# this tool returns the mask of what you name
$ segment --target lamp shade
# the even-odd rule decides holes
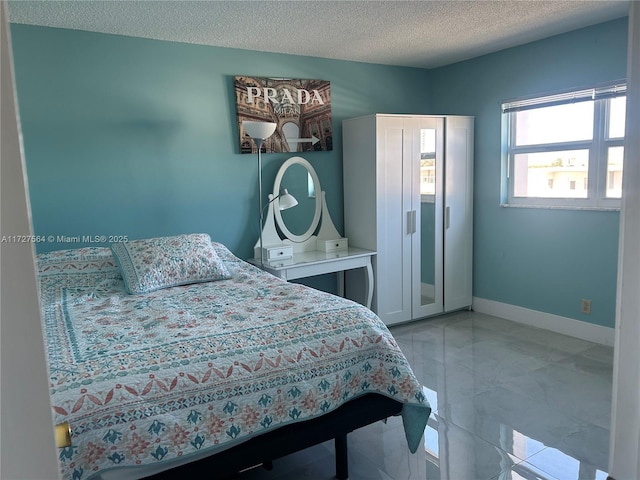
[[[299,204],[293,195],[290,194],[286,188],[281,188],[278,197],[279,201],[278,205],[280,210],[285,210],[293,207]]]
[[[269,137],[273,134],[276,128],[277,124],[272,122],[246,121],[243,121],[242,124],[246,133],[255,140],[264,140]]]

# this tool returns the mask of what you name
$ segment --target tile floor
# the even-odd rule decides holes
[[[394,418],[359,429],[349,435],[349,458],[350,480],[402,480],[417,479],[440,480],[575,480],[605,480],[608,461],[613,352],[611,348],[474,312],[460,312],[390,328],[423,385],[433,410],[424,438],[424,448],[413,455],[408,452],[400,418]],[[271,472],[260,468],[241,474],[241,480],[320,480],[334,478],[333,444],[328,442],[275,461]]]

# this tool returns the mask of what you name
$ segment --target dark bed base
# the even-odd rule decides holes
[[[356,429],[400,413],[403,404],[378,394],[370,394],[348,402],[336,410],[321,417],[280,428],[251,439],[237,446],[200,460],[148,477],[147,480],[174,480],[187,478],[218,479],[226,479],[254,466],[262,464],[269,467],[273,460],[331,439],[335,439],[336,465],[336,477],[341,480],[346,480],[348,476],[347,449],[347,434]]]

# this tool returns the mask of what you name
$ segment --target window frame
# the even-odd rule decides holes
[[[502,101],[502,140],[501,145],[502,163],[501,206],[608,210],[620,210],[621,198],[607,198],[608,166],[607,156],[609,147],[624,146],[624,137],[608,138],[610,114],[610,99],[626,95],[626,82],[622,80],[586,89],[575,89],[556,93]],[[587,173],[587,198],[515,196],[515,174],[515,158],[516,154],[563,151],[588,150],[589,159]],[[559,105],[572,104],[584,101],[594,101],[593,135],[590,140],[545,143],[516,146],[516,116],[519,111]]]

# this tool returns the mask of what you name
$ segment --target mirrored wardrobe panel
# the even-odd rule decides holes
[[[436,194],[442,190],[442,161],[443,119],[427,118],[416,123],[417,142],[419,158],[419,170],[416,171],[419,183],[418,187],[419,195],[414,199],[419,210],[416,214],[416,221],[420,223],[419,236],[415,236],[419,247],[412,260],[414,264],[420,266],[416,283],[414,303],[415,315],[424,316],[442,311],[441,293],[441,262],[436,262],[441,249],[442,244],[439,231],[436,227],[436,221],[441,222],[441,196]],[[436,294],[436,285],[440,286]]]

